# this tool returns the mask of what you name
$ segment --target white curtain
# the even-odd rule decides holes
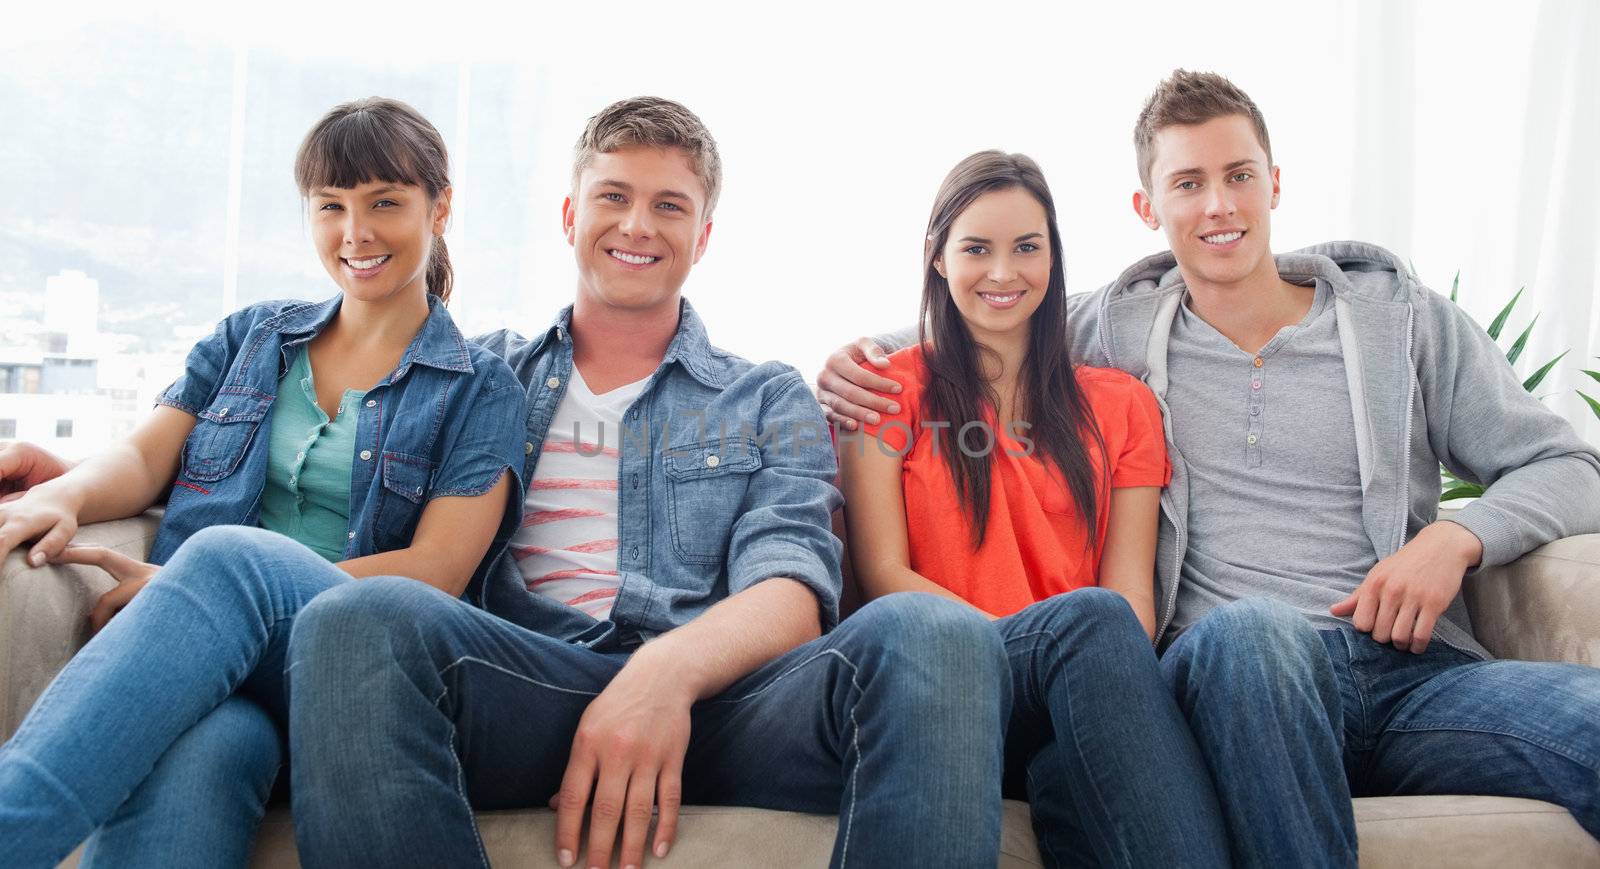
[[[1579,388],[1600,399],[1600,384],[1580,372],[1600,365],[1600,145],[1600,6],[1588,0],[1550,0],[1527,4],[1397,3],[1357,0],[1347,7],[1355,65],[1349,219],[1351,236],[1380,242],[1412,260],[1424,281],[1446,293],[1457,270],[1461,273],[1460,303],[1485,325],[1523,286],[1527,287],[1501,338],[1507,347],[1537,313],[1541,315],[1517,368],[1525,376],[1565,349],[1571,351],[1535,391],[1593,442],[1600,443],[1600,422],[1572,389]]]

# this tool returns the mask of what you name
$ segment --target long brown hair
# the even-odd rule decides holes
[[[1046,212],[1051,258],[1048,284],[1042,302],[1032,316],[1027,350],[1018,379],[1022,400],[1018,407],[1020,418],[1030,422],[1035,452],[1060,472],[1088,530],[1085,540],[1092,541],[1098,524],[1098,481],[1087,447],[1091,441],[1104,459],[1104,442],[1076,379],[1070,357],[1061,238],[1053,198],[1037,164],[1026,156],[992,150],[975,153],[958,163],[945,178],[937,194],[927,230],[919,334],[929,375],[921,398],[925,419],[949,422],[936,434],[972,527],[974,549],[982,547],[990,508],[992,449],[998,449],[998,431],[988,444],[990,451],[962,436],[968,422],[983,421],[985,407],[998,413],[999,397],[982,375],[980,356],[994,352],[978,344],[955,304],[948,283],[935,266],[957,217],[984,193],[1019,188],[1033,196]]]
[[[301,144],[294,165],[295,182],[302,196],[308,197],[312,191],[326,187],[349,189],[374,180],[422,187],[432,204],[449,185],[448,157],[444,141],[437,129],[413,107],[394,99],[371,97],[336,105],[314,125]],[[429,256],[426,277],[427,291],[447,304],[453,284],[453,271],[443,237],[435,237]]]

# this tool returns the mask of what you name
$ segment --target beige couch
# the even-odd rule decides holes
[[[1600,866],[1600,847],[1560,808],[1538,801],[1474,796],[1368,798],[1355,800],[1363,864],[1372,867],[1470,866]],[[1531,660],[1562,660],[1600,666],[1600,534],[1553,542],[1509,566],[1469,578],[1465,591],[1478,637],[1498,656]],[[71,567],[28,568],[15,553],[0,566],[0,733],[9,736],[53,675],[84,641],[84,618],[93,601],[113,583],[95,569]],[[830,853],[836,822],[830,817],[741,808],[685,807],[677,846],[667,860],[650,862],[663,867],[824,866]],[[480,824],[489,855],[497,865],[553,867],[553,813],[543,809],[484,814]],[[154,514],[85,528],[77,541],[104,545],[140,557],[152,542],[157,521]],[[1041,866],[1023,803],[1007,802],[999,865],[1009,867]],[[275,810],[264,822],[254,861],[257,866],[297,866],[288,814]]]

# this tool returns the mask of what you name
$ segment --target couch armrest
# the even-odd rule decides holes
[[[53,677],[87,639],[87,614],[99,597],[115,585],[110,576],[98,568],[78,565],[49,565],[35,569],[25,564],[25,548],[9,553],[0,564],[0,741],[7,740]],[[140,559],[145,557],[156,535],[162,513],[153,510],[138,517],[94,524],[80,529],[73,545],[101,545]]]
[[[1463,590],[1476,638],[1497,657],[1537,661],[1565,661],[1600,667],[1600,534],[1588,534],[1554,541],[1505,566],[1486,569],[1467,578]]]

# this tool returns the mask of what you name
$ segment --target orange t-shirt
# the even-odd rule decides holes
[[[1164,486],[1171,477],[1161,416],[1153,394],[1141,382],[1119,370],[1079,366],[1075,374],[1104,439],[1109,469],[1103,468],[1096,448],[1087,450],[1100,480],[1098,499],[1100,516],[1092,550],[1085,552],[1085,529],[1064,479],[1037,455],[1020,455],[1024,446],[1004,431],[995,431],[996,443],[991,455],[991,504],[983,547],[973,551],[969,517],[961,502],[943,452],[934,454],[938,431],[921,426],[922,391],[928,376],[920,346],[893,353],[886,376],[902,383],[899,414],[883,414],[879,425],[863,425],[866,449],[876,449],[874,435],[895,452],[906,451],[908,431],[912,444],[903,457],[902,480],[911,568],[994,616],[1009,615],[1049,596],[1098,583],[1098,562],[1107,532],[1107,508],[1112,488]],[[839,449],[857,448],[851,441],[840,441]]]

